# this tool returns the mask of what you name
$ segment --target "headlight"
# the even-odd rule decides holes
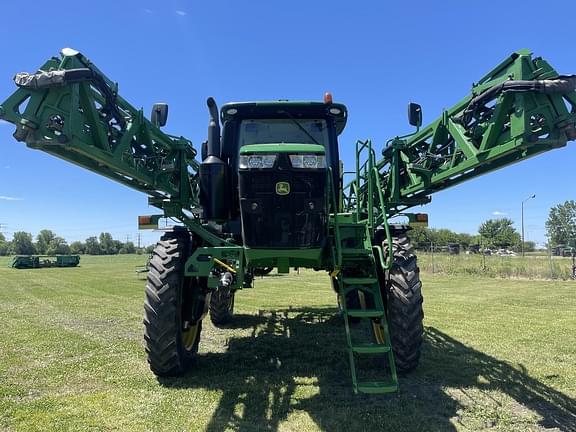
[[[317,169],[326,168],[326,161],[324,155],[289,155],[291,164],[293,168],[313,169]]]
[[[241,155],[239,161],[239,168],[244,169],[250,168],[250,169],[273,168],[277,155],[273,154],[271,155]]]

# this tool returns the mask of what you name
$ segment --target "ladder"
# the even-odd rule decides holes
[[[375,258],[373,254],[368,225],[364,223],[356,223],[351,221],[353,215],[335,215],[339,220],[334,223],[335,239],[339,239],[335,247],[340,249],[341,262],[338,269],[331,274],[337,284],[345,324],[347,347],[354,392],[371,394],[390,393],[398,390],[398,382],[390,336],[386,319],[385,308],[377,275]],[[365,380],[361,377],[362,373],[358,360],[367,356],[379,356],[385,359],[382,365],[382,378],[372,379]],[[357,325],[368,320],[372,328],[373,339],[369,341],[359,340],[352,328]],[[358,304],[353,308],[349,308],[346,301],[348,294],[358,295]]]

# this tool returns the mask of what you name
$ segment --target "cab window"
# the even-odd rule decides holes
[[[252,144],[271,144],[290,143],[319,144],[327,147],[329,139],[327,123],[325,119],[288,119],[246,119],[241,121],[239,137],[239,147]]]

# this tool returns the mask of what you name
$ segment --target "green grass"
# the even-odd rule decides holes
[[[426,340],[420,369],[401,380],[399,393],[385,396],[356,396],[351,391],[349,371],[344,352],[343,322],[335,315],[335,299],[325,274],[306,271],[288,276],[274,276],[256,280],[256,288],[239,292],[236,303],[238,315],[231,329],[215,329],[206,319],[196,369],[183,378],[158,381],[148,370],[142,344],[143,281],[136,278],[134,267],[145,262],[145,256],[118,256],[110,257],[82,257],[80,268],[16,270],[6,268],[7,260],[0,260],[0,430],[29,431],[125,431],[226,431],[356,431],[375,430],[412,431],[491,430],[514,431],[547,430],[576,431],[576,282],[511,280],[424,274]]]

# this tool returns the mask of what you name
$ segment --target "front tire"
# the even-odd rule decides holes
[[[235,298],[235,292],[232,292],[228,287],[220,286],[212,292],[210,300],[210,318],[212,323],[217,327],[221,327],[230,323],[233,317],[234,304]]]
[[[150,368],[156,376],[176,376],[184,374],[192,365],[197,353],[202,326],[202,303],[205,297],[201,278],[184,278],[184,265],[189,254],[191,238],[187,231],[173,231],[165,234],[157,244],[152,254],[145,292],[144,317],[145,332],[144,337]]]
[[[388,323],[397,370],[402,373],[410,372],[416,368],[419,362],[423,340],[423,299],[417,258],[405,232],[393,237],[393,252],[394,258],[392,267],[387,273],[385,280],[385,287],[383,295],[386,303]],[[383,241],[383,250],[387,251],[387,242]]]

